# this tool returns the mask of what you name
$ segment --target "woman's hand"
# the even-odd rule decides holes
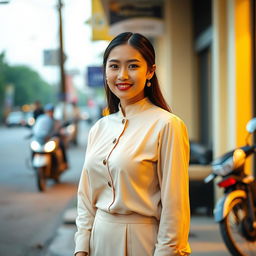
[[[74,255],[76,256],[88,256],[88,253],[86,252],[79,252]]]

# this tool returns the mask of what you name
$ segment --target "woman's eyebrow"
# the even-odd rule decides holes
[[[127,61],[128,63],[133,62],[140,62],[140,60],[136,59],[131,59]]]
[[[131,59],[126,61],[127,63],[134,62],[140,62],[140,60],[136,59]],[[120,63],[120,60],[116,59],[111,59],[107,62],[111,62]]]

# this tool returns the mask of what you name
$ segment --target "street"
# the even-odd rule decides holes
[[[1,144],[0,145],[0,161],[1,165],[0,170],[0,227],[0,256],[4,255],[23,256],[33,256],[44,255],[44,251],[55,234],[56,230],[60,223],[63,211],[67,208],[69,203],[76,193],[77,186],[83,163],[87,136],[88,127],[83,124],[83,130],[80,134],[79,147],[70,147],[67,152],[69,157],[70,169],[62,175],[60,184],[56,184],[49,182],[47,191],[43,193],[37,191],[35,175],[29,164],[30,149],[29,148],[29,140],[23,138],[31,132],[26,128],[21,127],[13,128],[0,127]]]

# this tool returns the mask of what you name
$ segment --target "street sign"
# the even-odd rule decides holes
[[[103,8],[106,14],[108,20],[109,26],[109,35],[116,35],[120,33],[128,31],[136,33],[141,33],[147,36],[159,36],[163,35],[164,31],[164,0],[102,0]]]
[[[88,66],[87,69],[87,83],[89,87],[100,88],[98,87],[103,87],[104,84],[103,79],[103,68],[100,66]]]
[[[57,49],[48,49],[43,51],[43,57],[44,65],[47,66],[59,66],[59,50]]]

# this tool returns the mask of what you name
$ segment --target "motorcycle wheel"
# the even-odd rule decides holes
[[[43,192],[44,191],[46,190],[46,184],[45,169],[44,167],[41,167],[36,169],[37,182],[38,190]]]
[[[248,227],[247,223],[248,217],[248,209],[245,199],[241,198],[235,198],[231,203],[229,208],[229,212],[225,218],[220,223],[220,229],[222,237],[231,255],[236,256],[251,256],[255,255],[256,249],[256,242],[255,231],[254,229],[253,234],[248,231]]]

